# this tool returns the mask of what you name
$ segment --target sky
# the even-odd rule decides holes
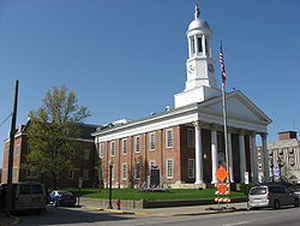
[[[0,137],[1,141],[7,138],[10,127],[10,119],[2,122],[12,110],[15,80],[19,79],[19,102],[17,116],[17,125],[26,123],[29,111],[38,109],[47,90],[55,86],[65,86],[75,92],[80,104],[86,106],[93,115],[84,122],[94,124],[103,124],[123,118],[138,119],[148,116],[152,112],[161,112],[166,105],[173,106],[173,94],[181,92],[184,88],[186,77],[187,42],[185,34],[188,25],[193,19],[195,0],[114,0],[0,0]],[[227,75],[227,91],[239,89],[274,121],[268,128],[268,141],[277,141],[277,133],[286,130],[297,130],[300,124],[299,85],[300,36],[299,21],[300,0],[270,0],[266,1],[256,0],[247,1],[229,0],[224,1],[214,0],[200,0],[200,18],[206,20],[213,31],[212,47],[214,58],[217,59],[219,41],[223,41],[224,52]],[[0,151],[0,168],[2,165],[2,151],[4,146],[3,142]],[[217,69],[217,77],[220,85],[220,73]]]

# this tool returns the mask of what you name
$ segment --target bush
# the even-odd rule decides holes
[[[257,186],[255,184],[251,183],[249,184],[241,184],[240,187],[240,192],[242,192],[247,195],[249,191],[252,187]]]

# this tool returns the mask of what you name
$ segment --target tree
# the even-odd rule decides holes
[[[90,114],[86,107],[79,105],[74,92],[70,91],[65,87],[59,88],[55,87],[46,92],[44,99],[42,99],[42,105],[35,112],[34,110],[29,113],[30,123],[28,127],[27,134],[30,150],[26,157],[26,167],[29,171],[40,172],[43,178],[50,178],[52,185],[56,190],[59,177],[72,168],[72,159],[74,159],[77,151],[76,147],[76,140],[80,135],[79,123],[82,123],[84,119],[90,116]]]

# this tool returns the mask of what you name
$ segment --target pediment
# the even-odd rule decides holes
[[[255,122],[259,122],[267,124],[271,123],[273,121],[269,117],[252,102],[243,94],[239,90],[231,93],[227,94],[226,98],[227,108],[227,117],[230,118],[249,121]],[[206,101],[200,104],[201,110],[205,111],[205,112],[217,115],[223,116],[222,95],[211,100]]]

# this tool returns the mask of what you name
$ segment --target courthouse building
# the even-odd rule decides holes
[[[130,121],[123,120],[98,129],[93,135],[102,161],[103,182],[107,185],[109,176],[109,165],[112,165],[112,173],[113,187],[128,187],[132,185],[142,185],[148,182],[151,168],[159,169],[160,182],[171,187],[183,188],[204,187],[217,182],[215,174],[219,165],[225,165],[225,151],[223,127],[222,100],[222,93],[218,86],[215,72],[216,62],[213,58],[211,46],[212,31],[207,22],[201,19],[199,10],[196,5],[194,19],[189,25],[186,32],[187,39],[188,57],[186,64],[186,76],[185,89],[181,92],[174,95],[174,108],[167,108],[162,112],[138,120]],[[252,182],[258,182],[258,173],[256,139],[258,135],[262,142],[265,178],[269,178],[267,145],[267,126],[271,123],[271,119],[240,91],[226,92],[227,108],[228,143],[229,170],[231,183],[245,183],[245,174],[249,176]]]

